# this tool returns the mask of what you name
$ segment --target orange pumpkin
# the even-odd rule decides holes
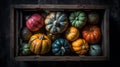
[[[93,44],[98,43],[101,37],[101,32],[99,27],[95,25],[90,25],[92,26],[87,26],[83,29],[82,34],[83,37],[88,43]]]
[[[76,40],[79,36],[79,32],[77,28],[73,27],[72,27],[68,28],[68,30],[66,31],[66,35],[65,35],[67,40],[72,41]]]
[[[81,55],[86,54],[89,48],[89,46],[86,40],[80,38],[72,42],[72,50],[79,55]]]
[[[32,52],[35,54],[41,54],[41,55],[46,53],[49,52],[49,51],[51,47],[51,41],[46,35],[39,33],[38,34],[34,34],[33,37],[32,35],[29,41],[31,53]]]

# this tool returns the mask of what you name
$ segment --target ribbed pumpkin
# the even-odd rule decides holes
[[[67,40],[72,41],[76,40],[79,36],[79,34],[80,34],[78,29],[74,27],[72,27],[68,28],[68,29],[65,34],[67,35],[65,35]]]
[[[30,55],[31,51],[30,50],[30,45],[26,43],[22,43],[22,48],[21,46],[20,51],[21,53],[19,54],[24,55]]]
[[[91,12],[93,13],[89,13],[88,16],[88,22],[91,24],[97,24],[99,21],[99,15],[97,13]]]
[[[39,54],[43,55],[44,54],[48,52],[49,52],[49,51],[51,47],[51,41],[45,34],[37,33],[39,34],[35,34],[32,36],[31,37],[29,41],[31,53],[32,51],[33,53],[38,55]]]
[[[60,38],[60,39],[55,40],[52,45],[52,52],[56,55],[65,55],[69,54],[70,50],[70,46],[69,42],[65,39]]]
[[[32,32],[30,31],[25,27],[21,29],[20,33],[20,37],[21,37],[23,41],[29,41],[30,37],[32,36]]]
[[[45,20],[45,25],[47,26],[45,26],[47,31],[53,34],[60,33],[61,33],[66,30],[67,26],[68,26],[68,22],[67,17],[64,13],[58,12],[52,12],[48,15],[47,16]]]
[[[87,18],[85,13],[81,11],[76,11],[78,12],[74,12],[70,14],[69,18],[71,25],[77,27],[77,28],[81,28],[86,24]]]
[[[88,43],[93,44],[98,43],[101,37],[101,32],[99,27],[95,25],[91,25],[87,26],[83,29],[82,34],[83,37]]]
[[[30,18],[28,18],[26,22],[26,26],[29,30],[35,32],[33,31],[38,31],[42,26],[43,28],[44,22],[44,17],[41,15],[37,13],[33,14]]]
[[[89,46],[86,40],[80,38],[72,42],[72,46],[71,47],[74,52],[79,55],[83,55],[86,54],[89,49]]]

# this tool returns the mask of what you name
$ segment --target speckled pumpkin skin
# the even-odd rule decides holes
[[[65,31],[68,25],[68,21],[67,17],[64,13],[58,12],[51,12],[50,14],[49,12],[49,16],[48,14],[45,20],[45,27],[47,31],[53,34],[61,33]]]

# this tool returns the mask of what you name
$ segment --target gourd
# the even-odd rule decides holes
[[[79,34],[80,34],[78,29],[74,27],[69,27],[71,28],[68,28],[65,34],[67,40],[72,41],[76,40],[79,36]]]
[[[41,28],[43,27],[44,23],[44,17],[41,15],[37,13],[34,14],[28,18],[26,22],[26,26],[29,30],[33,32],[37,31]]]
[[[65,31],[68,25],[68,21],[67,17],[64,13],[60,12],[50,12],[47,16],[45,20],[45,27],[47,31],[53,34],[61,33]]]
[[[70,50],[70,46],[69,42],[65,39],[62,38],[55,40],[52,45],[52,51],[54,55],[60,55],[60,56],[69,54]]]
[[[37,54],[43,55],[49,52],[51,47],[51,41],[45,34],[39,33],[38,34],[34,34],[33,37],[32,35],[29,41],[31,53],[32,51],[33,53],[39,55]]]
[[[88,43],[93,44],[98,43],[100,40],[101,36],[101,32],[99,27],[95,25],[90,25],[88,26],[87,26],[83,29],[82,34],[83,37]]]
[[[71,47],[73,52],[79,55],[83,55],[87,53],[89,49],[89,46],[86,40],[80,38],[72,42],[72,46]]]
[[[81,11],[75,11],[77,12],[72,12],[69,17],[70,22],[72,26],[79,28],[81,28],[86,24],[87,20],[87,16],[86,16],[85,12]]]

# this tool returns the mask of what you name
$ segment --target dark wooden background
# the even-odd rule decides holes
[[[118,60],[119,55],[118,55],[120,52],[118,51],[120,51],[118,46],[120,45],[119,42],[120,26],[120,17],[119,19],[120,11],[120,6],[119,8],[120,4],[120,0],[38,0],[40,1],[36,0],[1,0],[0,3],[0,67],[30,67],[35,66],[33,67],[48,66],[61,66],[59,67],[63,66],[66,67],[66,66],[83,67],[85,66],[88,67],[90,66],[95,67],[101,66],[104,67],[106,64],[107,66],[110,65],[114,67],[117,66],[117,61],[115,60]],[[9,52],[10,48],[10,5],[13,4],[42,4],[40,5],[45,4],[92,4],[105,5],[109,5],[110,7],[110,32],[109,30],[110,36],[110,59],[109,61],[95,62],[87,62],[89,61],[81,62],[83,61],[79,62],[73,62],[75,61],[68,62],[64,61],[58,62],[46,62],[48,61],[44,62],[21,62],[10,60],[10,50]],[[2,65],[4,66],[1,66]]]

